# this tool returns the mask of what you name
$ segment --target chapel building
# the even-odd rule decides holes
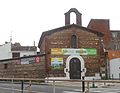
[[[90,29],[87,27],[83,27],[82,24],[82,15],[76,8],[72,8],[67,12],[65,14],[65,26],[57,28],[47,31],[43,32],[40,38],[38,46],[41,54],[46,54],[45,59],[46,68],[46,72],[49,77],[64,77],[72,79],[81,79],[82,76],[95,76],[96,74],[101,75],[102,72],[103,74],[105,70],[103,70],[105,67],[105,61],[103,47],[103,34],[99,31]],[[76,15],[76,24],[70,24],[70,16],[71,12],[74,12]]]

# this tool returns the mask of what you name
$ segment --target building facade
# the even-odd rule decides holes
[[[120,30],[111,30],[112,35],[112,39],[110,44],[109,45],[108,55],[109,61],[109,71],[108,69],[109,73],[108,71],[109,75],[109,78],[114,79],[120,79]]]
[[[111,30],[112,38],[111,43],[109,45],[109,50],[117,50],[115,51],[120,50],[120,30]]]
[[[105,51],[107,55],[106,55],[107,57],[105,65],[106,65],[106,77],[108,78],[115,79],[119,79],[120,77],[120,67],[119,69],[120,65],[120,30],[110,30],[110,26],[109,21],[108,19],[91,19],[90,24],[89,22],[88,28],[95,30],[101,31],[104,35],[103,38],[103,43],[104,53]]]
[[[92,30],[82,26],[81,14],[77,9],[73,8],[72,8],[66,13],[65,14],[65,26],[50,30],[42,33],[42,35],[40,38],[40,40],[38,46],[40,50],[40,53],[45,53],[46,55],[46,72],[48,76],[53,77],[64,77],[72,79],[79,79],[83,76],[94,76],[97,74],[99,74],[100,76],[101,70],[100,72],[101,67],[104,67],[104,63],[105,62],[101,61],[102,57],[102,55],[104,55],[102,43],[103,38],[103,34],[101,32],[94,30]],[[70,24],[70,13],[73,12],[76,14],[76,24]]]
[[[0,60],[5,59],[13,58],[27,56],[32,55],[36,55],[37,53],[37,47],[35,46],[21,46],[20,43],[17,43],[13,44],[10,42],[5,42],[5,44],[1,45],[0,46]]]
[[[107,49],[107,47],[110,43],[112,39],[112,37],[110,29],[109,19],[91,19],[87,27],[88,28],[94,30],[96,30],[104,34],[103,39],[104,48]]]

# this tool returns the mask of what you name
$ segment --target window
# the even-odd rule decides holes
[[[20,57],[20,53],[19,52],[17,53],[12,53],[12,58],[15,58]]]
[[[113,32],[112,35],[113,38],[116,38],[117,37],[117,33],[115,32]]]
[[[76,35],[72,35],[71,40],[71,48],[77,48],[77,39]]]
[[[4,69],[7,69],[8,68],[8,64],[4,64]]]

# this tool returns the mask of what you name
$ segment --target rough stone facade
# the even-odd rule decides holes
[[[81,14],[76,9],[72,8],[66,13],[65,14],[65,26],[51,30],[44,32],[43,32],[38,45],[39,48],[41,53],[45,53],[46,55],[46,71],[47,75],[51,76],[52,77],[57,77],[62,76],[63,78],[66,74],[64,72],[66,66],[66,62],[67,58],[71,55],[56,54],[52,54],[51,50],[55,48],[58,48],[57,52],[60,49],[80,49],[95,49],[97,51],[96,55],[80,55],[78,56],[82,56],[85,62],[85,67],[87,71],[86,74],[86,76],[95,76],[96,72],[97,73],[101,74],[102,73],[101,69],[103,66],[103,68],[105,67],[104,54],[102,42],[103,38],[103,34],[99,31],[89,29],[82,26],[81,18]],[[58,70],[59,69],[52,69],[51,64],[52,66],[52,58],[62,58],[63,60],[62,68]],[[73,12],[76,14],[76,24],[70,24],[70,13]],[[75,37],[74,38],[74,39],[71,38]]]
[[[48,53],[50,53],[52,48],[71,48],[71,37],[72,35],[76,35],[77,37],[77,49],[82,48],[93,48],[97,49],[97,55],[95,56],[81,56],[84,58],[85,62],[85,66],[87,70],[86,76],[94,76],[96,72],[97,73],[100,73],[101,62],[100,61],[103,52],[102,51],[101,41],[102,37],[100,37],[93,33],[76,27],[75,25],[71,25],[71,27],[70,28],[61,30],[51,34],[52,35],[45,36],[45,41],[47,42],[43,42],[42,45],[45,45],[45,47],[41,46],[40,50],[43,52]],[[57,57],[58,58],[63,58],[64,62],[63,66],[64,65],[65,67],[66,61],[66,60],[68,56],[64,55],[56,55],[48,54],[47,57],[47,68],[51,67],[50,66],[51,64],[51,60],[49,59]],[[64,71],[63,73],[64,68],[62,71],[58,71],[56,70],[52,71],[49,69],[48,69],[49,71],[47,72],[51,75],[49,76],[65,76]],[[45,48],[45,52],[44,50]]]
[[[15,59],[5,59],[5,60],[0,60],[0,78],[45,78],[46,77],[46,73],[45,73],[45,62],[44,62],[45,60],[44,60],[44,56],[41,57],[40,56],[37,55],[37,56],[31,56],[31,57],[29,56],[29,57],[15,58]],[[34,62],[34,60],[33,60],[35,57],[39,56],[38,57],[40,57],[40,62],[36,63]],[[27,61],[28,58],[29,62],[32,61],[31,63],[27,63],[28,61]],[[24,63],[21,62],[24,61]],[[23,60],[23,59],[25,59]],[[26,61],[25,61],[26,60]],[[38,61],[38,60],[37,60]]]

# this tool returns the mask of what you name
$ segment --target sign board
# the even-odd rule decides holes
[[[29,58],[22,58],[20,63],[23,64],[31,64],[40,63],[40,57],[31,57]]]
[[[36,63],[40,63],[40,57],[35,57],[35,61]]]
[[[51,69],[56,70],[62,70],[63,68],[63,58],[51,58]]]
[[[62,52],[62,48],[51,48],[51,54],[56,55],[57,54],[58,55],[62,55],[63,53]]]
[[[21,64],[21,61],[19,60],[15,60],[16,64]]]
[[[52,48],[51,50],[51,54],[56,55],[95,55],[93,56],[97,55],[97,50],[94,48],[82,48],[78,49],[68,48]]]
[[[26,58],[22,59],[21,60],[21,64],[29,64],[29,60],[28,62],[27,58],[25,59]]]

